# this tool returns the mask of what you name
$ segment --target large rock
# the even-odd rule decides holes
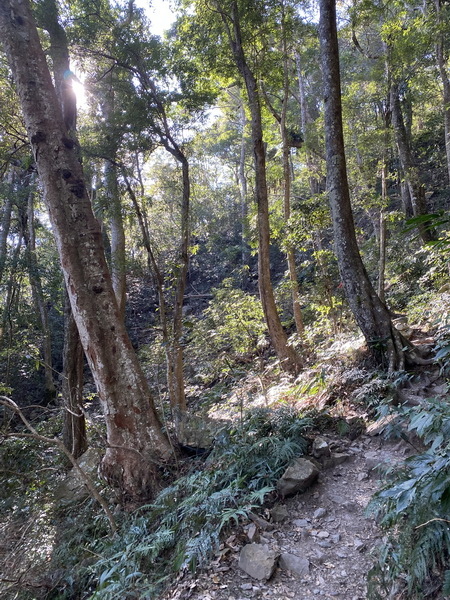
[[[290,571],[292,573],[300,577],[304,577],[304,576],[309,574],[310,565],[309,560],[297,556],[292,554],[287,553],[283,553],[280,558],[279,565],[281,569]]]
[[[287,468],[285,472],[279,480],[277,484],[277,488],[280,494],[284,497],[292,495],[297,493],[306,491],[317,478],[320,472],[318,467],[310,460],[303,458],[298,458]]]
[[[279,554],[266,545],[253,543],[243,547],[240,553],[239,562],[239,567],[245,572],[252,577],[259,580],[268,580],[273,574],[275,570]]]
[[[55,490],[55,498],[60,501],[65,502],[78,501],[89,495],[89,493],[80,474],[76,469],[72,469],[61,483]],[[102,452],[98,449],[94,448],[89,448],[84,454],[80,456],[77,462],[79,466],[90,478],[95,479],[97,475],[102,456]]]

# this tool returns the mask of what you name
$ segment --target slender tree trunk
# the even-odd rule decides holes
[[[283,6],[282,26],[283,34],[283,100],[280,124],[282,142],[283,164],[283,180],[284,184],[283,197],[284,221],[288,229],[291,215],[291,172],[290,149],[288,137],[287,120],[287,108],[289,97],[289,77],[287,48],[285,26],[284,3]],[[287,243],[286,253],[291,291],[294,320],[297,332],[301,337],[304,333],[304,327],[300,301],[300,295],[294,249],[291,243]]]
[[[248,271],[250,259],[250,254],[248,242],[248,190],[247,179],[245,171],[246,153],[246,144],[247,140],[246,135],[247,118],[246,117],[244,103],[240,94],[239,97],[240,102],[239,109],[239,116],[241,132],[241,138],[238,171],[238,177],[241,206],[241,248],[241,262],[243,271],[242,276],[242,286],[244,290],[248,282]]]
[[[444,36],[442,32],[438,32],[438,37],[436,47],[436,53],[437,63],[443,86],[443,110],[445,134],[445,144],[449,182],[450,184],[450,82],[447,67],[447,63],[444,45]],[[438,26],[440,26],[442,19],[441,10],[442,0],[435,0],[437,20]]]
[[[83,389],[82,385],[83,379],[84,354],[77,328],[72,312],[66,288],[65,290],[65,302],[64,319],[65,317],[63,360],[64,368],[62,382],[62,395],[64,403],[63,442],[65,446],[76,459],[83,454],[88,447],[85,417],[83,411]]]
[[[410,196],[414,218],[426,214],[426,209],[425,190],[419,175],[418,169],[413,158],[411,149],[401,107],[399,93],[399,86],[398,82],[391,83],[390,98],[390,102],[392,114],[392,120],[400,162]],[[418,224],[418,229],[421,239],[425,244],[434,238],[429,229],[422,224]]]
[[[118,184],[117,159],[117,135],[113,130],[113,124],[115,107],[114,88],[114,79],[111,73],[108,88],[105,92],[103,107],[103,114],[106,124],[111,130],[108,135],[109,140],[108,149],[110,160],[105,161],[105,185],[108,208],[110,231],[111,257],[111,269],[112,283],[122,320],[125,318],[126,296],[126,264],[125,235],[122,211],[122,206]]]
[[[5,295],[6,299],[4,305],[2,315],[2,321],[0,335],[0,344],[1,346],[5,345],[5,339],[8,338],[8,345],[11,346],[13,331],[13,321],[11,317],[13,303],[15,294],[17,287],[16,274],[19,261],[22,242],[22,235],[20,234],[12,254],[11,263],[9,270],[9,275],[6,287],[6,291]],[[9,367],[8,367],[5,384],[8,385],[9,381]],[[9,354],[8,356],[8,364],[9,366]]]
[[[163,432],[151,398],[148,386],[121,319],[103,250],[100,227],[93,214],[75,142],[69,137],[59,105],[27,0],[5,0],[0,6],[0,35],[17,88],[27,130],[42,184],[73,312],[85,353],[94,377],[106,420],[108,448],[102,464],[103,472],[109,481],[119,486],[125,494],[134,497],[149,496],[154,490],[157,479],[156,464],[170,457],[172,452],[170,444]]]
[[[338,43],[336,23],[336,9],[335,0],[320,0],[320,16],[319,31],[324,82],[325,108],[325,125],[327,168],[327,184],[332,214],[336,251],[341,277],[350,307],[371,351],[380,359],[387,357],[389,371],[404,369],[405,360],[402,338],[392,325],[390,314],[373,289],[361,259],[358,249],[348,186],[343,134]]]
[[[232,1],[232,15],[225,14],[218,3],[214,4],[220,13],[228,34],[234,61],[245,83],[251,117],[251,126],[255,171],[255,186],[258,220],[258,259],[259,289],[263,310],[271,341],[283,369],[294,374],[298,373],[302,366],[300,359],[292,347],[288,345],[287,336],[282,326],[275,302],[270,271],[270,241],[269,208],[266,174],[266,159],[262,128],[261,107],[257,83],[254,75],[247,64],[243,47],[237,2]]]
[[[7,181],[9,189],[3,207],[1,218],[0,241],[0,284],[2,280],[7,257],[7,241],[10,229],[11,217],[14,191],[13,188],[15,176],[14,168],[11,168],[8,173],[7,177]]]
[[[52,351],[51,332],[48,317],[48,311],[43,292],[36,252],[34,217],[34,192],[30,190],[28,195],[26,211],[26,226],[23,232],[23,238],[25,242],[28,272],[34,305],[40,320],[42,335],[43,366],[45,378],[46,400],[48,402],[52,400],[56,394],[56,388],[54,382],[52,362]],[[29,176],[25,181],[25,185],[30,185]]]

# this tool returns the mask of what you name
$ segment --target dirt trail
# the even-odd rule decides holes
[[[376,436],[363,435],[353,442],[341,439],[328,438],[330,445],[351,455],[344,463],[322,471],[316,484],[304,493],[277,503],[275,512],[263,514],[266,519],[249,526],[230,536],[223,546],[221,556],[216,559],[207,571],[195,577],[185,576],[165,598],[169,600],[229,600],[264,599],[279,600],[289,598],[300,600],[311,598],[362,600],[367,598],[366,587],[367,574],[373,563],[371,551],[381,539],[382,533],[372,518],[366,517],[365,508],[379,485],[378,466],[398,463],[413,451],[406,442],[387,442]],[[294,555],[309,562],[309,573],[296,574],[278,567],[270,581],[261,582],[244,573],[238,566],[239,553],[242,547],[251,541],[266,544],[280,553]],[[283,521],[273,522],[272,516],[282,518],[285,512]]]

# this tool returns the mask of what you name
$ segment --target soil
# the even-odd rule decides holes
[[[292,598],[298,600],[313,598],[360,600],[367,598],[367,575],[374,561],[373,551],[379,544],[383,535],[373,516],[368,516],[366,509],[371,497],[380,485],[379,474],[388,466],[398,462],[414,452],[412,446],[405,441],[389,442],[378,436],[362,435],[356,441],[328,438],[329,444],[340,452],[344,451],[350,455],[347,462],[322,471],[316,484],[302,494],[275,504],[277,513],[280,506],[285,506],[287,517],[281,522],[274,522],[268,508],[262,518],[246,524],[230,535],[222,547],[220,554],[207,570],[196,576],[184,574],[164,600],[214,600],[281,599]],[[270,580],[262,582],[252,578],[238,567],[240,549],[250,542],[264,543],[281,554],[290,554],[309,560],[309,574],[299,576],[278,567]]]

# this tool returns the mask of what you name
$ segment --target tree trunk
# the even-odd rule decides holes
[[[287,108],[289,97],[289,80],[287,48],[285,27],[284,3],[282,6],[283,13],[282,18],[283,42],[283,100],[280,124],[282,143],[283,165],[283,180],[284,184],[283,197],[284,220],[287,228],[289,228],[289,222],[291,215],[291,179],[290,149],[288,137],[287,120]],[[294,320],[297,333],[302,337],[304,333],[304,327],[300,301],[299,285],[297,276],[297,272],[294,249],[291,243],[287,243],[286,253],[291,291]]]
[[[50,402],[56,395],[56,388],[54,383],[52,361],[52,350],[51,333],[48,318],[48,311],[43,292],[36,252],[34,220],[34,192],[29,189],[26,210],[26,216],[22,233],[26,248],[27,267],[32,294],[33,301],[36,311],[39,316],[43,337],[42,342],[43,362],[43,366],[45,378],[46,403]],[[24,186],[29,187],[31,183],[29,175],[23,182]]]
[[[64,286],[65,293],[64,318],[64,334],[62,388],[62,397],[64,409],[63,418],[63,442],[68,450],[76,457],[80,456],[88,447],[85,417],[83,411],[83,372],[84,354],[65,285]],[[66,33],[59,21],[59,12],[55,0],[42,0],[41,22],[43,27],[47,30],[50,40],[50,55],[52,59],[53,72],[56,94],[63,113],[64,123],[70,137],[76,141],[77,111],[76,98],[73,88],[70,66],[70,58]]]
[[[271,341],[283,369],[294,374],[298,373],[302,366],[300,359],[292,347],[288,345],[287,336],[282,326],[275,302],[270,271],[270,241],[269,208],[266,174],[266,159],[262,128],[261,108],[257,82],[253,73],[247,64],[243,47],[237,2],[232,1],[232,15],[225,14],[218,3],[214,4],[220,13],[228,34],[234,61],[245,83],[251,117],[251,130],[253,147],[255,171],[255,190],[257,206],[258,228],[258,261],[259,289],[263,310]],[[228,26],[231,19],[232,27]]]
[[[246,135],[247,118],[246,117],[244,103],[241,94],[239,94],[239,117],[241,133],[240,153],[239,157],[238,174],[239,190],[241,202],[241,246],[242,286],[245,291],[248,281],[248,272],[250,260],[250,251],[248,243],[248,190],[247,179],[245,171],[246,149],[246,144],[247,140]]]
[[[17,88],[27,130],[42,184],[73,312],[85,353],[94,377],[106,419],[108,447],[102,465],[103,472],[109,481],[120,487],[126,495],[133,497],[149,496],[155,488],[157,478],[156,463],[170,457],[172,452],[170,444],[163,432],[151,398],[148,386],[121,319],[103,250],[100,227],[93,214],[75,142],[68,135],[28,2],[24,0],[7,0],[0,5],[0,28],[1,38]]]
[[[426,209],[425,190],[419,175],[418,169],[413,158],[411,149],[401,107],[399,93],[399,86],[398,82],[391,83],[390,98],[390,102],[392,114],[392,120],[400,162],[409,193],[414,217],[418,217],[426,214]],[[429,229],[422,224],[418,224],[418,229],[421,239],[425,244],[434,238]]]
[[[122,206],[118,184],[117,155],[118,139],[113,127],[115,106],[114,89],[114,79],[111,72],[109,80],[109,85],[104,94],[103,111],[106,127],[110,129],[106,137],[108,141],[108,158],[105,162],[105,187],[108,204],[109,223],[110,227],[111,261],[111,274],[113,287],[119,308],[121,318],[125,319],[126,295],[126,284],[125,235],[122,212]]]
[[[11,217],[14,191],[13,187],[15,178],[15,173],[13,168],[11,168],[8,173],[7,178],[8,187],[9,187],[6,199],[3,208],[1,218],[0,241],[0,284],[2,280],[7,257],[7,241],[10,229]]]
[[[320,0],[320,15],[319,32],[324,83],[326,155],[327,161],[327,184],[332,214],[336,252],[341,276],[350,307],[370,349],[378,359],[387,358],[389,371],[404,369],[405,360],[403,349],[404,342],[398,331],[393,327],[390,315],[385,305],[381,302],[372,286],[362,262],[357,244],[348,185],[343,134],[338,44],[336,24],[336,11],[335,0]]]
[[[63,444],[76,459],[88,449],[86,425],[83,409],[83,372],[84,354],[77,328],[72,312],[66,288],[65,291],[65,310],[63,362],[64,366],[62,381],[62,395],[64,406],[63,437]]]
[[[436,53],[437,63],[443,86],[443,108],[445,135],[445,144],[449,181],[450,183],[450,82],[447,67],[447,63],[444,45],[444,36],[442,32],[438,32],[438,38],[436,46]],[[435,0],[437,20],[438,26],[440,26],[442,20],[441,9],[441,0]]]

